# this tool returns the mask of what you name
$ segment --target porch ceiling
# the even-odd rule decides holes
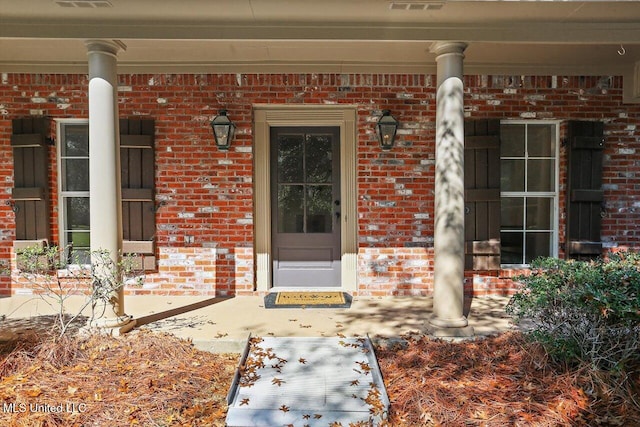
[[[127,45],[127,50],[119,54],[119,72],[435,72],[435,57],[429,51],[430,43],[439,40],[461,40],[469,43],[465,63],[466,73],[541,74],[633,74],[634,65],[640,60],[640,1],[506,1],[322,0],[184,0],[176,1],[137,0],[8,0],[0,0],[0,72],[86,72],[86,50],[83,41],[92,38],[119,39]],[[625,52],[620,56],[621,44]]]

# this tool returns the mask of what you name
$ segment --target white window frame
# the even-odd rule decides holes
[[[89,197],[90,191],[63,191],[62,188],[63,183],[62,154],[63,128],[67,125],[89,125],[89,119],[55,119],[56,125],[56,134],[58,143],[56,145],[57,178],[58,200],[58,229],[60,249],[64,249],[64,259],[68,261],[69,257],[68,250],[67,231],[65,226],[66,210],[65,197]]]
[[[511,197],[543,197],[550,198],[553,204],[552,211],[553,216],[552,225],[551,252],[548,256],[553,257],[558,257],[559,233],[559,207],[560,153],[560,131],[561,121],[557,120],[501,120],[500,125],[538,125],[551,125],[555,126],[555,160],[554,183],[554,188],[552,192],[532,192],[528,191],[514,192],[500,191],[501,199]],[[526,268],[530,264],[508,264],[502,263],[501,268]],[[525,187],[526,189],[527,169],[529,157],[527,152],[525,152]],[[526,208],[524,212],[525,217],[524,222],[526,231]],[[501,223],[500,233],[504,232]],[[502,155],[500,156],[500,163],[503,159]],[[525,130],[525,139],[528,133]],[[513,157],[504,157],[505,160]]]

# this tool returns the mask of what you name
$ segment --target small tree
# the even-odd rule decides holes
[[[129,255],[119,256],[116,263],[107,251],[95,251],[91,253],[92,265],[82,264],[79,258],[72,258],[68,264],[63,261],[67,252],[55,246],[43,247],[34,246],[17,251],[18,278],[27,282],[29,285],[42,300],[56,311],[55,333],[61,338],[89,306],[91,310],[89,324],[104,315],[107,307],[115,302],[111,300],[114,292],[124,286],[125,282],[141,284],[144,277],[138,274],[134,257]],[[81,303],[80,307],[72,313],[68,313],[68,299],[75,295],[83,295],[87,298]]]

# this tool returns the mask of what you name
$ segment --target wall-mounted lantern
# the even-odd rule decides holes
[[[381,148],[384,150],[390,150],[394,146],[396,133],[399,123],[391,114],[389,110],[383,110],[382,115],[378,121],[376,125],[376,130],[380,144]]]
[[[212,121],[211,124],[216,146],[221,150],[228,150],[235,133],[236,126],[227,116],[227,110],[223,108],[219,113]]]

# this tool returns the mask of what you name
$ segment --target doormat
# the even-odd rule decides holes
[[[350,295],[344,292],[295,292],[290,291],[286,292],[268,293],[264,299],[266,308],[349,308],[351,304],[352,298]]]

